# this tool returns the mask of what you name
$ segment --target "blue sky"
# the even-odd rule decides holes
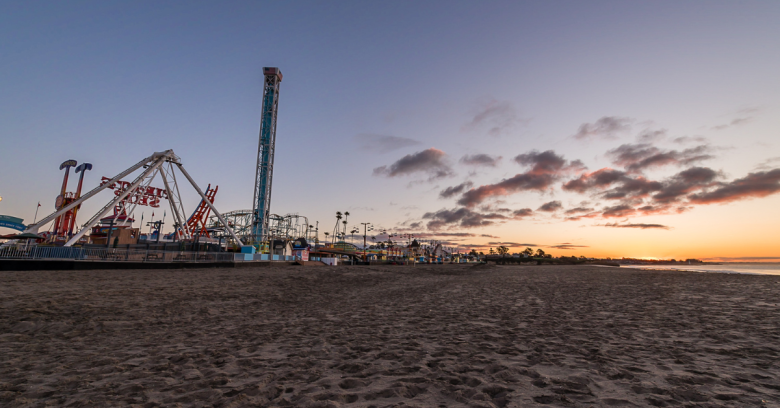
[[[707,145],[709,158],[696,164],[717,171],[723,186],[752,172],[780,168],[778,100],[780,93],[779,4],[774,2],[358,2],[4,2],[0,7],[0,173],[0,213],[32,220],[37,201],[50,211],[62,178],[57,165],[68,158],[95,165],[85,185],[115,174],[154,151],[172,148],[200,184],[220,184],[216,205],[223,211],[251,208],[264,66],[279,66],[285,76],[281,88],[272,208],[274,214],[296,212],[330,226],[335,211],[351,211],[354,222],[371,222],[390,229],[407,229],[418,221],[422,234],[436,211],[461,209],[456,197],[442,200],[439,191],[469,181],[472,188],[495,184],[529,169],[511,160],[524,152],[550,150],[569,161],[580,160],[588,172],[616,166],[609,150],[638,142],[641,132],[663,131],[650,145],[664,153]],[[674,213],[567,221],[562,212],[586,202],[595,211],[616,205],[593,197],[595,192],[580,194],[562,189],[563,178],[546,190],[522,190],[481,203],[485,215],[497,208],[534,210],[534,215],[520,219],[496,219],[478,228],[449,223],[438,231],[475,233],[461,243],[509,242],[553,246],[568,243],[603,256],[620,243],[626,256],[706,255],[712,246],[729,249],[729,241],[708,242],[702,233],[712,218],[734,220],[722,228],[740,230],[746,225],[762,242],[776,237],[778,195],[742,198]],[[441,159],[451,172],[433,181],[425,169],[390,177],[374,170],[430,148],[445,152]],[[613,118],[623,125],[614,133],[575,138],[583,125],[597,130],[600,118]],[[664,181],[686,168],[674,165],[648,168],[641,177]],[[462,165],[459,159],[476,153],[503,157],[494,167]],[[776,251],[751,241],[731,256],[780,256]],[[664,225],[663,230],[602,227],[612,223]],[[549,201],[562,201],[560,213],[540,213],[536,208]],[[193,208],[198,201],[192,193],[185,198],[185,208]],[[708,244],[685,247],[692,236]],[[502,237],[492,241],[479,235]],[[687,144],[673,141],[686,136]]]

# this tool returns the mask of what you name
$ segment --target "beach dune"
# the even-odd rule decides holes
[[[780,312],[780,277],[639,270],[585,266],[547,266],[421,265],[354,267],[288,267],[245,269],[0,272],[0,405],[7,407],[80,406],[203,406],[226,407],[261,406],[359,407],[412,406],[422,407],[609,406],[780,406]]]

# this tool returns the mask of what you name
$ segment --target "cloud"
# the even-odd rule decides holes
[[[409,138],[387,135],[365,134],[359,134],[354,137],[360,149],[366,151],[374,153],[383,153],[421,144],[421,142]]]
[[[713,158],[711,154],[712,149],[707,145],[702,145],[680,151],[674,150],[662,150],[647,143],[640,143],[638,144],[625,144],[618,147],[607,152],[607,156],[611,157],[614,164],[624,167],[629,172],[637,173],[646,169],[671,165],[685,166],[701,161]]]
[[[780,168],[769,171],[750,173],[744,178],[734,180],[727,183],[719,183],[717,188],[712,190],[695,194],[688,196],[690,202],[697,204],[725,203],[745,199],[763,197],[780,192]]]
[[[621,218],[635,214],[636,210],[632,206],[625,204],[621,204],[615,206],[607,207],[602,210],[601,216],[605,218]]]
[[[565,214],[570,215],[570,214],[583,213],[590,212],[594,210],[593,208],[583,207],[577,207],[565,211]]]
[[[512,214],[515,219],[521,219],[530,216],[534,215],[533,214],[532,210],[529,208],[523,208],[525,209],[514,210]]]
[[[576,249],[577,248],[588,248],[589,246],[580,245],[576,245],[565,243],[563,244],[562,244],[547,246],[548,248],[552,248],[564,250]]]
[[[444,209],[434,212],[428,212],[423,215],[423,219],[430,219],[426,227],[431,230],[437,230],[446,226],[458,226],[462,228],[472,228],[489,226],[495,223],[495,220],[504,220],[508,218],[503,215],[495,213],[489,213],[485,214],[472,211],[466,208],[452,209],[454,210]]]
[[[648,180],[642,176],[634,177],[628,176],[625,172],[608,168],[604,168],[594,172],[582,174],[579,178],[572,180],[563,184],[563,190],[584,193],[592,191],[602,191],[600,194],[602,198],[609,199],[614,199],[637,198],[644,197],[651,193],[662,189],[662,183]],[[615,187],[609,190],[603,191],[614,184]]]
[[[573,137],[579,140],[604,139],[606,140],[618,138],[619,134],[629,131],[633,120],[629,118],[610,116],[606,116],[599,119],[594,123],[583,123],[579,128],[577,132]]]
[[[551,201],[544,204],[537,209],[537,211],[550,212],[554,212],[559,210],[563,207],[560,201]]]
[[[538,245],[525,243],[505,242],[489,242],[485,245],[489,245],[498,246],[502,245],[510,247],[519,247],[523,246],[530,247],[535,247]]]
[[[534,150],[527,153],[516,156],[513,160],[519,164],[532,167],[529,173],[538,174],[555,174],[583,170],[585,167],[581,161],[577,160],[568,163],[562,156],[557,155],[554,151],[550,150],[539,152]]]
[[[676,201],[688,194],[694,191],[702,189],[711,185],[714,180],[720,176],[719,173],[709,168],[701,167],[692,167],[673,176],[665,181],[662,189],[657,193],[652,196],[653,200],[660,203],[668,203]]]
[[[758,164],[756,167],[757,170],[769,170],[774,164],[775,163],[780,163],[780,157],[774,157],[766,159],[764,162]]]
[[[603,189],[608,187],[614,183],[624,180],[626,177],[626,173],[622,171],[609,168],[603,168],[593,172],[581,174],[579,178],[564,183],[562,187],[564,191],[572,191],[580,193],[585,193],[594,189]]]
[[[431,181],[453,175],[453,171],[445,160],[447,154],[442,151],[434,148],[430,148],[419,152],[407,155],[390,165],[378,167],[373,170],[373,175],[378,176],[394,177],[419,173],[424,173],[429,175],[429,181]]]
[[[672,142],[680,144],[693,143],[705,143],[709,140],[705,137],[701,136],[681,136],[683,137],[678,137],[674,139],[672,139]]]
[[[460,163],[468,165],[492,167],[496,167],[499,162],[502,158],[501,156],[492,156],[485,154],[476,154],[472,155],[465,155],[460,159]]]
[[[564,175],[584,169],[584,165],[578,160],[569,162],[549,149],[548,151],[542,152],[534,151],[516,156],[513,160],[519,164],[532,167],[529,171],[519,174],[495,184],[483,185],[465,192],[458,201],[458,204],[471,208],[481,203],[488,198],[511,195],[518,192],[532,190],[543,192],[547,190]]]
[[[727,123],[719,125],[714,126],[710,129],[717,130],[724,130],[728,128],[742,125],[750,122],[755,118],[752,116],[741,116],[743,117],[738,117],[734,119]]]
[[[663,229],[667,230],[671,228],[665,225],[657,224],[633,223],[620,224],[618,223],[608,223],[604,224],[598,224],[594,226],[601,226],[615,228],[627,228],[648,229]]]
[[[637,136],[637,140],[641,143],[647,143],[658,142],[666,138],[667,134],[667,130],[665,129],[654,130],[646,129]]]
[[[517,125],[520,120],[517,110],[511,102],[505,101],[499,101],[491,99],[481,104],[469,123],[465,124],[462,129],[466,130],[485,129],[490,136],[499,136],[506,133]]]
[[[469,180],[458,185],[449,187],[441,191],[438,195],[442,198],[449,198],[456,195],[460,194],[467,189],[472,187],[473,183]]]

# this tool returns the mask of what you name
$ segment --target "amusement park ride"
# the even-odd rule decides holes
[[[257,244],[267,241],[270,214],[269,213],[271,198],[276,131],[279,91],[282,75],[280,69],[275,67],[263,67],[264,87],[260,134],[258,150],[256,175],[252,214],[252,243]]]
[[[252,245],[263,251],[272,240],[284,239],[291,240],[303,238],[317,243],[317,230],[311,225],[306,217],[295,214],[280,216],[270,212],[279,92],[282,74],[277,67],[263,67],[264,82],[263,99],[252,209],[219,213],[213,205],[218,188],[208,186],[205,193],[194,182],[172,150],[154,153],[112,178],[103,177],[100,185],[82,196],[81,192],[85,172],[93,169],[90,163],[77,164],[75,160],[67,160],[60,167],[65,173],[61,190],[56,202],[55,212],[28,226],[23,232],[37,234],[40,228],[53,221],[50,233],[46,233],[48,241],[66,246],[87,241],[83,236],[92,230],[92,239],[116,228],[132,227],[134,211],[138,205],[158,208],[163,200],[167,200],[174,219],[174,232],[169,235],[175,240],[189,240],[202,237],[223,237],[233,241],[237,246]],[[113,189],[115,197],[105,205],[74,233],[78,211],[83,203],[105,189]],[[186,219],[174,168],[179,170],[192,185],[202,199],[190,217]],[[72,166],[80,176],[76,193],[66,192],[69,173]],[[165,188],[152,188],[151,183],[157,175],[161,176]],[[131,182],[121,180],[140,169],[144,170]],[[161,224],[158,220],[158,236]],[[113,208],[113,216],[108,215]]]
[[[202,199],[199,209],[203,206],[208,207],[221,222],[225,230],[235,241],[238,245],[244,245],[213,205],[213,201],[216,190],[206,190],[212,193],[208,197],[198,186],[180,162],[180,158],[174,154],[173,149],[162,152],[156,152],[110,179],[106,180],[97,187],[82,196],[80,194],[81,182],[77,193],[70,199],[58,199],[57,211],[28,226],[24,233],[37,234],[40,227],[54,221],[54,234],[60,234],[66,226],[71,229],[75,220],[75,213],[82,203],[90,199],[102,191],[109,188],[115,189],[115,198],[105,205],[75,234],[67,234],[68,239],[63,246],[71,246],[77,242],[113,209],[115,213],[120,212],[127,214],[125,207],[129,204],[134,206],[164,197],[168,200],[175,222],[179,227],[177,234],[183,239],[191,239],[194,233],[198,232],[196,224],[192,222],[199,210],[187,221],[184,217],[184,211],[174,169],[178,168]],[[164,190],[151,187],[151,183],[159,173],[163,181]],[[121,179],[142,168],[144,170],[131,182],[122,182]],[[63,163],[64,168],[76,165],[75,160]],[[67,183],[67,172],[66,174],[61,196],[67,196],[64,191]],[[201,229],[205,211],[200,212]],[[86,165],[81,171],[83,176]]]

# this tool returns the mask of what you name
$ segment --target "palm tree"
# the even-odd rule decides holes
[[[337,211],[336,214],[336,222],[333,234],[335,240],[338,235],[339,233],[339,222],[342,218],[342,213],[339,211]]]
[[[344,226],[344,232],[346,236],[347,225],[348,217],[351,214],[347,211],[344,213],[345,219],[343,222]]]

